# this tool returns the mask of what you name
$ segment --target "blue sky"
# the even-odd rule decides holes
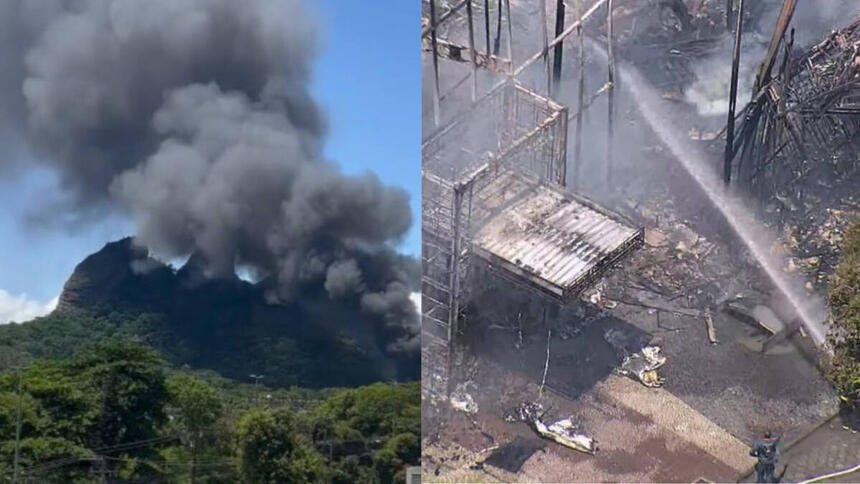
[[[316,12],[322,26],[323,50],[315,68],[313,94],[328,113],[330,129],[326,150],[327,157],[351,174],[373,171],[386,183],[403,187],[410,193],[414,225],[399,249],[416,256],[420,250],[420,174],[420,2],[399,0],[355,2],[336,0],[308,2]],[[108,241],[133,233],[133,227],[128,221],[117,219],[104,220],[81,228],[73,233],[27,229],[20,219],[41,195],[57,191],[55,177],[47,169],[32,169],[17,176],[0,176],[0,323],[3,323],[3,306],[14,306],[20,312],[35,311],[59,293],[65,280],[79,261]]]

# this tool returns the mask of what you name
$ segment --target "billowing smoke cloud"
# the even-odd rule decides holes
[[[323,286],[333,300],[352,299],[387,327],[397,327],[406,341],[417,333],[415,312],[408,296],[417,283],[415,260],[396,256],[391,248],[411,226],[407,193],[384,185],[373,175],[346,177],[321,157],[326,122],[309,92],[310,67],[317,50],[315,23],[299,0],[155,0],[144,2],[125,0],[9,0],[0,4],[1,67],[0,126],[25,139],[36,158],[54,167],[73,203],[67,208],[75,213],[106,207],[126,212],[138,223],[136,240],[167,260],[199,253],[210,276],[230,276],[241,266],[266,281],[272,298],[285,302],[300,296],[306,288]]]

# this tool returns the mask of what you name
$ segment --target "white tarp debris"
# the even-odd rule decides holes
[[[593,454],[597,451],[596,443],[593,439],[582,433],[578,432],[577,428],[573,423],[569,417],[558,421],[547,427],[540,419],[533,422],[536,431],[543,437],[554,441],[559,444],[586,453]]]
[[[617,373],[627,376],[634,377],[647,387],[657,388],[662,386],[664,379],[659,377],[656,370],[665,364],[667,358],[661,354],[661,350],[659,346],[647,346],[642,348],[639,352],[625,356],[620,366],[616,370]]]
[[[506,421],[522,421],[530,424],[539,435],[562,445],[578,451],[593,454],[598,450],[596,441],[580,431],[570,418],[566,418],[548,425],[542,420],[545,412],[541,404],[536,402],[524,402],[511,414],[506,417]]]
[[[450,403],[454,409],[469,414],[475,414],[478,410],[478,406],[471,394],[467,390],[467,384],[459,384],[450,396]]]

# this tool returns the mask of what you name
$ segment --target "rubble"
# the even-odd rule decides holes
[[[809,212],[821,207],[834,207],[834,202],[856,191],[858,159],[856,154],[860,144],[860,107],[856,81],[860,68],[856,60],[860,42],[860,20],[856,20],[847,27],[833,32],[820,43],[805,51],[793,50],[793,34],[780,44],[773,42],[759,73],[752,98],[741,123],[735,131],[736,139],[727,161],[738,168],[734,179],[773,211],[778,211],[784,222],[789,221],[800,225],[810,223]],[[786,34],[787,21],[777,26]]]
[[[645,243],[650,247],[664,247],[667,243],[668,237],[664,234],[658,230],[654,229],[645,229]]]

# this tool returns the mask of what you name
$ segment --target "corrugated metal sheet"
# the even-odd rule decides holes
[[[535,183],[513,174],[509,173],[498,177],[477,198],[476,215],[483,216],[473,238],[473,249],[477,255],[521,278],[556,297],[566,299],[577,294],[606,267],[643,242],[643,232],[619,216],[555,187]]]

